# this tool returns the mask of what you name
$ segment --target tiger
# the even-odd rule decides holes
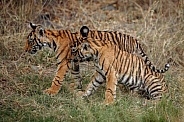
[[[46,29],[40,25],[35,25],[37,24],[30,23],[30,28],[31,26],[32,30],[27,37],[26,43],[25,46],[25,51],[31,54],[35,54],[38,50],[40,50],[44,47],[48,47],[52,49],[53,49],[54,52],[56,52],[57,65],[57,71],[52,81],[51,87],[45,90],[44,89],[44,93],[52,95],[54,95],[58,93],[60,89],[64,78],[66,73],[69,69],[72,69],[71,72],[75,77],[74,76],[74,80],[77,80],[77,87],[80,89],[82,86],[81,80],[82,81],[79,70],[79,66],[78,61],[75,60],[73,56],[71,48],[72,44],[79,42],[78,37],[79,34],[76,32],[77,33],[73,33],[69,30],[52,30]]]
[[[77,80],[77,87],[78,89],[82,89],[82,78],[80,74],[80,71],[79,62],[75,55],[76,55],[76,52],[74,48],[73,49],[70,47],[75,47],[76,43],[77,45],[81,43],[80,41],[84,39],[83,37],[88,36],[88,31],[86,35],[85,36],[86,30],[84,25],[80,30],[80,33],[78,32],[73,33],[69,30],[52,30],[46,29],[40,25],[35,25],[37,24],[30,23],[30,27],[32,28],[32,31],[28,34],[27,39],[25,46],[25,51],[31,54],[35,54],[38,50],[40,50],[44,47],[50,47],[55,53],[56,51],[56,58],[58,61],[58,65],[56,74],[52,81],[51,87],[45,90],[44,89],[44,93],[54,95],[58,93],[61,87],[64,78],[67,71],[71,69],[71,72],[74,76],[74,80]],[[109,40],[100,40],[98,41],[106,42],[110,41],[113,44],[113,41]],[[124,47],[124,45],[123,45],[115,43],[114,44],[120,45],[122,45],[118,47]],[[128,43],[125,45],[130,45],[131,48],[132,43]],[[87,27],[87,31],[89,30]],[[158,71],[162,71],[164,70],[160,70]]]
[[[151,69],[145,62],[142,58],[134,54],[124,51],[119,48],[119,45],[115,45],[111,44],[111,42],[104,43],[100,43],[96,39],[88,38],[75,48],[78,52],[78,56],[81,61],[93,61],[95,65],[96,69],[95,75],[93,77],[91,81],[88,85],[82,97],[86,97],[92,95],[98,88],[98,87],[106,81],[105,101],[104,102],[105,104],[109,104],[113,103],[116,98],[116,88],[118,84],[122,84],[124,85],[132,91],[136,92],[141,95],[147,99],[152,100],[156,100],[161,99],[163,95],[167,90],[167,85],[164,79],[164,77],[163,73],[156,72]],[[168,65],[165,67],[169,67],[169,64],[165,64]]]
[[[148,57],[144,51],[139,41],[135,38],[127,34],[123,34],[117,31],[106,31],[90,30],[87,26],[83,26],[80,30],[81,38],[83,38],[85,41],[85,38],[91,38],[97,40],[94,42],[98,42],[99,40],[100,44],[102,42],[109,42],[114,45],[115,45],[120,49],[129,53],[135,54],[140,56],[141,57],[142,57],[145,62],[145,64],[149,66],[154,72],[163,73],[164,73],[169,69],[169,65],[165,65],[164,69],[157,69],[151,62],[148,58]],[[97,44],[99,43],[95,43]]]

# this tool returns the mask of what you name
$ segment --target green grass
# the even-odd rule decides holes
[[[68,84],[66,80],[64,85],[58,95],[54,96],[48,96],[41,91],[50,86],[50,82],[53,78],[48,76],[40,77],[37,75],[32,74],[24,76],[19,76],[18,80],[19,80],[23,83],[24,87],[22,90],[18,89],[12,94],[8,95],[4,93],[1,100],[1,121],[42,121],[46,122],[53,121],[62,121],[91,122],[118,122],[122,121],[126,122],[130,122],[134,121],[139,122],[158,122],[156,121],[162,122],[175,121],[179,118],[181,114],[179,109],[175,103],[171,98],[164,98],[157,104],[148,103],[147,106],[142,105],[144,101],[142,98],[136,97],[126,93],[122,93],[122,92],[118,90],[117,101],[113,104],[107,106],[103,104],[104,96],[104,87],[101,87],[94,95],[89,97],[90,98],[82,99],[80,97],[76,97],[75,92],[70,92],[68,88]],[[15,84],[10,84],[8,85],[12,86]]]
[[[10,104],[1,107],[1,116],[4,121],[27,121],[25,120],[34,121],[69,121],[86,122],[84,121],[92,122],[96,122],[100,121],[104,122],[119,121],[131,122],[132,121],[142,122],[159,121],[159,122],[176,121],[179,116],[179,110],[175,108],[175,107],[171,101],[163,101],[159,104],[155,106],[151,105],[145,107],[133,101],[133,98],[118,98],[118,101],[112,105],[106,106],[99,101],[87,102],[83,100],[79,100],[72,97],[72,94],[66,94],[70,96],[68,96],[59,94],[55,97],[51,97],[47,95],[34,94],[26,97],[24,96],[15,95],[7,98],[6,102]]]
[[[56,122],[60,121],[65,122],[149,122],[184,122],[184,102],[183,98],[184,90],[184,40],[184,23],[183,25],[184,16],[183,11],[184,5],[182,0],[164,0],[156,2],[152,1],[133,0],[113,2],[109,1],[98,1],[100,2],[91,1],[87,2],[83,1],[46,1],[42,0],[38,1],[33,0],[25,1],[13,1],[2,0],[0,6],[2,8],[0,11],[0,92],[0,122]],[[103,86],[93,95],[88,98],[82,99],[77,96],[77,90],[72,90],[69,87],[72,82],[70,74],[68,74],[59,93],[55,96],[51,96],[43,94],[43,90],[50,87],[52,79],[53,79],[57,68],[54,53],[47,49],[39,52],[34,56],[24,52],[24,47],[27,35],[30,31],[28,24],[29,21],[43,25],[47,28],[52,28],[69,29],[76,32],[80,29],[82,25],[87,25],[92,29],[116,31],[129,34],[139,39],[150,59],[156,66],[162,68],[169,58],[172,59],[171,67],[165,75],[169,91],[163,99],[156,104],[149,102],[144,106],[144,99],[121,90],[117,89],[117,98],[114,104],[107,106],[103,104],[104,100],[105,86]],[[91,79],[93,72],[90,71],[94,69],[90,66],[84,66],[82,71],[84,90]],[[49,21],[42,19],[48,13],[50,17]]]

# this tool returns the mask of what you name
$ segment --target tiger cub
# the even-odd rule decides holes
[[[97,43],[96,39],[89,39],[87,38],[82,44],[77,47],[79,57],[81,61],[91,61],[95,62],[96,72],[83,95],[84,96],[89,96],[97,90],[100,85],[106,81],[105,102],[107,104],[113,103],[115,98],[116,98],[116,87],[118,83],[123,84],[131,90],[138,92],[138,93],[143,95],[145,98],[154,100],[156,99],[160,99],[165,91],[167,90],[167,87],[164,78],[163,74],[153,71],[145,62],[142,58],[135,55],[119,49],[119,45],[113,45],[109,42],[105,43]],[[165,64],[168,65],[165,67],[169,67],[169,64]]]
[[[140,43],[137,39],[129,35],[120,33],[121,32],[113,31],[106,31],[90,30],[87,26],[83,26],[80,30],[81,38],[83,38],[85,41],[85,38],[90,38],[94,39],[97,45],[99,44],[97,43],[104,43],[108,42],[112,45],[116,45],[120,50],[125,51],[129,53],[136,54],[136,55],[140,55],[140,57],[142,57],[145,62],[145,64],[149,66],[153,71],[157,72],[162,73],[166,72],[169,68],[166,64],[164,69],[157,69],[149,60]]]
[[[73,33],[68,30],[54,30],[44,29],[41,25],[37,25],[30,23],[32,30],[28,35],[25,47],[25,51],[29,53],[34,54],[39,50],[46,46],[51,48],[52,50],[56,52],[56,58],[58,61],[58,65],[56,74],[52,82],[52,83],[51,87],[43,91],[45,92],[45,93],[54,95],[58,93],[62,84],[63,80],[68,69],[72,69],[72,74],[75,75],[75,79],[78,80],[78,88],[81,88],[82,86],[81,81],[81,77],[79,73],[79,68],[78,61],[76,61],[71,50],[71,47],[75,45],[72,44],[79,42],[78,37],[79,34],[77,33]]]

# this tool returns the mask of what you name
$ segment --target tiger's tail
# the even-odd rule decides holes
[[[144,52],[139,43],[138,45],[138,49],[141,51],[139,53],[144,60],[145,64],[149,66],[149,67],[152,71],[160,73],[164,73],[169,70],[170,66],[170,64],[168,63],[166,63],[164,68],[162,69],[157,69],[156,66],[153,65],[146,54]]]

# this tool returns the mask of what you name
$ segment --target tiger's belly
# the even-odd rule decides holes
[[[126,86],[131,90],[139,92],[137,91],[145,91],[144,87],[144,83],[143,79],[139,78],[141,77],[133,76],[125,74],[121,75],[123,74],[119,75],[121,74],[116,74],[117,80],[118,78],[118,83],[122,84]]]

